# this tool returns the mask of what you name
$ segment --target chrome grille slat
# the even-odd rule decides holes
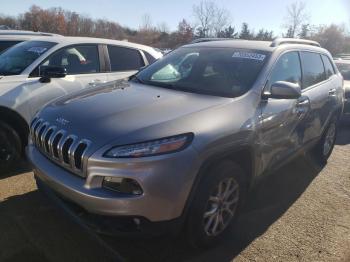
[[[48,122],[45,122],[43,125],[42,129],[43,129],[42,133],[40,129],[41,135],[39,138],[39,142],[42,148],[45,150],[45,139],[44,141],[46,133],[49,129],[50,127]]]
[[[67,130],[59,129],[54,125],[50,125],[50,123],[40,118],[35,118],[30,125],[30,133],[33,142],[40,151],[43,154],[54,162],[69,170],[73,173],[82,177],[85,177],[85,163],[87,151],[91,144],[89,140],[85,139],[81,139],[76,135],[67,133]],[[54,156],[58,153],[58,157]]]
[[[31,135],[33,135],[32,131],[33,131],[36,124],[40,119],[38,118],[34,118],[34,119],[31,124],[30,127],[30,131]]]
[[[86,147],[82,153],[80,158],[81,160],[82,167],[83,165],[84,167],[84,162],[86,158],[87,151],[91,144],[92,143],[88,140],[84,139],[83,141],[82,139],[82,144],[85,144],[86,146]]]
[[[63,154],[62,150],[63,146],[66,141],[66,139],[68,139],[66,135],[66,132],[64,132],[63,135],[59,141],[58,144],[57,149],[58,147],[58,153],[60,162],[64,163],[63,160]]]
[[[33,142],[34,140],[36,144],[37,143],[38,133],[43,123],[43,120],[39,119],[37,123],[35,125],[33,131]]]
[[[70,167],[73,169],[78,169],[75,164],[75,155],[77,148],[78,150],[79,145],[81,145],[82,141],[78,140],[78,139],[76,136],[68,151],[68,155],[70,160]]]
[[[40,125],[40,128],[38,128],[37,136],[38,144],[40,148],[42,147],[41,140],[42,140],[41,137],[46,127],[46,123],[44,123]]]
[[[51,129],[52,131],[52,132],[48,138],[46,142],[46,137],[45,138],[45,143],[47,142],[48,146],[48,151],[45,146],[46,152],[47,153],[51,155],[52,155],[52,140],[55,136],[55,132],[57,128],[56,126],[52,126],[48,129],[48,133]],[[46,136],[48,135],[46,133]]]

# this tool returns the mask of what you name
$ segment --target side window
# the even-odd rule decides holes
[[[147,52],[144,51],[144,53],[146,57],[149,64],[151,64],[157,60],[151,55]]]
[[[322,54],[322,58],[324,65],[327,79],[331,77],[331,76],[335,74],[334,68],[328,57],[329,56],[323,55]]]
[[[97,45],[79,45],[73,46],[62,49],[56,52],[47,59],[42,65],[45,66],[61,66],[66,68],[68,75],[79,74],[83,74],[96,73],[100,72],[100,67],[98,51]]]
[[[301,52],[301,58],[303,73],[303,88],[307,88],[308,87],[316,84],[325,80],[326,79],[326,75],[324,69],[323,63],[320,54],[311,52]]]
[[[278,81],[284,81],[293,83],[297,83],[301,86],[301,74],[302,76],[300,62],[298,52],[287,52],[289,53],[284,54],[280,57],[273,70],[271,74],[270,79],[269,81],[270,85]]]
[[[111,70],[112,72],[138,70],[145,65],[142,57],[139,51],[135,49],[128,48],[116,46],[108,46],[109,58],[110,56]]]

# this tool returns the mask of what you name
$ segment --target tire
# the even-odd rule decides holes
[[[206,173],[199,185],[195,196],[191,204],[186,222],[186,237],[191,245],[198,248],[212,246],[220,242],[223,238],[230,230],[236,219],[246,196],[247,190],[245,175],[244,170],[232,161],[227,160],[221,162]],[[219,185],[222,188],[221,193],[225,192],[225,188],[231,188],[232,193],[225,196],[219,192]],[[235,187],[229,187],[229,184]],[[229,207],[230,212],[226,209]],[[231,205],[226,205],[231,202]],[[218,225],[214,226],[216,222]]]
[[[20,158],[21,154],[22,145],[21,140],[17,132],[11,127],[4,122],[0,122],[0,175],[5,174],[13,170],[15,165]]]
[[[338,125],[338,119],[334,116],[332,119],[325,130],[320,140],[313,149],[313,154],[317,160],[320,164],[326,164],[328,159],[332,153],[335,143],[337,135]]]

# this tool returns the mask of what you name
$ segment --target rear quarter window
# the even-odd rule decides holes
[[[149,64],[151,64],[155,62],[156,60],[154,57],[147,52],[144,51],[144,53]]]
[[[145,65],[142,57],[139,51],[135,49],[128,48],[116,46],[108,46],[108,51],[110,59],[111,66],[111,70],[112,72],[123,71],[127,71],[138,70]]]

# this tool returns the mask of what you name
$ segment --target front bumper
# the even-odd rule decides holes
[[[150,237],[159,236],[165,233],[176,234],[181,231],[183,223],[183,219],[178,219],[162,222],[151,222],[143,218],[129,217],[117,217],[97,215],[89,213],[85,210],[61,196],[55,192],[36,176],[36,181],[38,189],[47,197],[59,208],[65,212],[72,220],[87,230],[92,230],[95,232],[105,235],[123,237]]]
[[[196,151],[190,147],[183,151],[173,154],[134,160],[126,159],[111,161],[99,165],[97,160],[92,161],[96,166],[89,165],[87,177],[83,178],[76,176],[50,161],[37,150],[31,143],[27,148],[27,155],[34,168],[36,179],[39,180],[54,192],[77,205],[92,214],[107,216],[141,217],[153,222],[168,221],[181,217],[199,166]],[[110,176],[132,178],[136,180],[141,186],[143,190],[143,194],[139,196],[134,196],[126,195],[111,191],[102,187],[102,181],[104,176]]]

